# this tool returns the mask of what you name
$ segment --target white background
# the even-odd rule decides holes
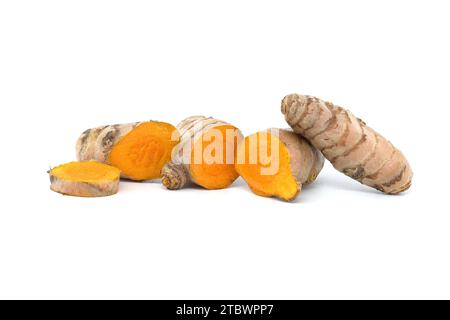
[[[450,22],[447,1],[164,1],[88,1],[0,1],[0,63],[1,157],[2,177],[0,188],[0,298],[176,298],[185,299],[248,298],[256,299],[375,298],[450,298],[449,141]],[[402,196],[386,196],[348,179],[327,164],[318,180],[292,204],[253,195],[242,180],[223,191],[206,191],[196,188],[169,193],[157,182],[121,184],[121,192],[113,197],[88,199],[63,196],[49,191],[48,168],[74,159],[75,140],[84,129],[99,125],[152,119],[177,123],[186,116],[201,114],[226,120],[241,128],[246,135],[270,127],[287,127],[279,110],[282,97],[293,92],[315,95],[348,108],[400,148],[409,159],[415,173],[413,187]]]

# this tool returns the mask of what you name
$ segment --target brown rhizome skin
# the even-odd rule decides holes
[[[282,101],[281,110],[287,121],[294,131],[309,140],[311,144],[321,151],[336,169],[363,184],[388,194],[397,194],[406,190],[411,186],[413,173],[407,160],[400,150],[394,147],[392,143],[368,126],[360,119],[355,117],[350,111],[315,97],[297,94],[292,94],[285,97]]]

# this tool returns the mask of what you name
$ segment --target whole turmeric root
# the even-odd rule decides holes
[[[250,136],[245,138],[243,142],[239,144],[237,153],[236,170],[244,179],[254,193],[261,196],[272,197],[274,196],[286,201],[291,201],[295,199],[301,191],[302,185],[312,183],[317,177],[324,165],[324,159],[320,152],[300,136],[289,130],[272,129],[265,132],[259,132]]]
[[[83,197],[99,197],[112,195],[118,192],[120,177],[120,170],[114,167],[94,161],[85,161],[83,162],[72,162],[61,165],[50,170],[49,172],[51,184],[50,189],[61,194]]]
[[[228,187],[237,179],[238,175],[234,166],[236,149],[238,143],[243,137],[239,129],[227,123],[217,119],[200,116],[193,116],[182,121],[177,127],[181,137],[179,145],[174,149],[172,160],[165,165],[162,170],[162,182],[165,187],[171,190],[181,189],[190,182],[192,182],[207,189],[222,189]]]
[[[175,127],[167,123],[152,121],[147,122],[138,122],[134,123],[105,126],[86,130],[79,138],[77,142],[77,157],[79,161],[93,160],[112,165],[121,170],[122,177],[138,181],[161,178],[160,171],[164,164],[170,160],[172,149],[179,142],[179,138]]]
[[[314,146],[320,150],[336,169],[365,185],[375,188],[387,194],[397,194],[408,189],[411,185],[413,173],[407,160],[401,152],[397,149],[386,139],[369,127],[361,120],[357,118],[347,110],[314,97],[295,94],[290,94],[283,99],[281,109],[287,121],[292,128],[311,142]]]

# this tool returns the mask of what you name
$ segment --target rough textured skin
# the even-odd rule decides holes
[[[292,173],[300,184],[304,185],[312,183],[317,177],[324,165],[324,158],[322,154],[306,140],[299,135],[289,130],[279,130],[279,138],[285,145],[289,151]]]
[[[193,116],[183,120],[176,127],[180,135],[180,142],[174,150],[172,157],[172,161],[168,162],[163,168],[161,172],[162,176],[162,182],[165,187],[170,190],[177,190],[182,188],[191,182],[196,183],[195,179],[190,175],[189,168],[189,164],[184,163],[182,156],[186,148],[191,147],[203,134],[209,130],[219,126],[230,125],[226,122],[209,117],[199,116]],[[242,138],[242,134],[239,131],[239,133]]]
[[[189,172],[184,164],[177,164],[171,161],[166,164],[161,171],[162,175],[162,183],[167,189],[172,190],[177,190],[182,188],[189,183]]]
[[[69,195],[81,197],[100,197],[113,195],[117,193],[119,188],[119,183],[120,179],[108,182],[96,183],[77,182],[71,181],[67,181],[60,179],[56,176],[50,175],[51,187],[50,185],[51,190],[65,195]]]
[[[386,139],[365,124],[362,120],[355,117],[351,112],[333,104],[319,99],[315,97],[296,94],[292,94],[285,97],[282,102],[281,111],[285,116],[286,120],[296,133],[300,134],[310,141],[316,148],[320,150],[336,169],[363,184],[377,189],[388,194],[397,194],[406,190],[410,187],[413,174],[410,166],[403,154]]]
[[[85,130],[78,139],[76,146],[76,153],[78,161],[95,160],[106,164],[109,155],[115,143],[143,122],[133,122],[135,123],[123,124],[119,124],[99,127]]]

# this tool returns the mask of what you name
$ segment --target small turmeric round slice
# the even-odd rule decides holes
[[[165,163],[170,160],[173,147],[179,142],[179,138],[176,128],[170,124],[164,122],[152,121],[121,124],[99,127],[86,130],[79,138],[77,142],[77,157],[79,161],[90,160],[94,160],[114,166],[121,170],[121,177],[138,181],[156,179],[161,178],[161,170]]]
[[[50,189],[61,194],[82,197],[100,197],[112,195],[118,192],[120,177],[120,170],[112,166],[100,163],[96,161],[81,161],[79,162],[72,162],[61,165],[54,168],[49,171],[51,184]]]
[[[291,131],[278,129],[265,132],[259,132],[245,138],[243,142],[239,144],[237,152],[236,168],[237,172],[241,175],[255,194],[267,197],[276,197],[286,201],[292,201],[297,197],[301,190],[303,184],[307,184],[313,182],[323,167],[324,160],[321,154],[305,140]]]

